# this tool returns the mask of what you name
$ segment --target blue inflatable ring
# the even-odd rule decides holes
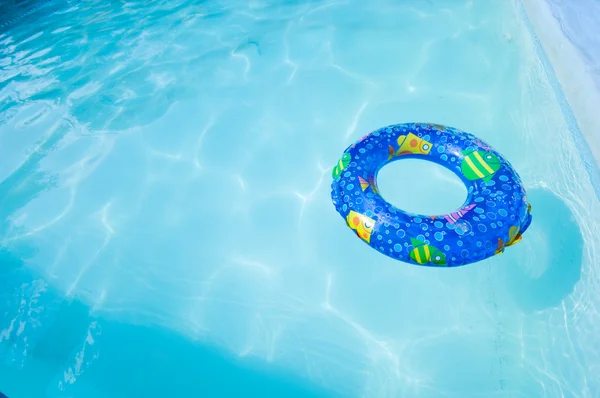
[[[451,127],[432,124],[411,123],[388,126],[372,132],[347,148],[333,170],[332,199],[336,209],[356,235],[373,248],[392,258],[417,265],[454,267],[476,262],[503,252],[505,248],[519,241],[531,222],[531,207],[527,201],[526,192],[518,175],[507,160],[490,146],[473,135]],[[388,163],[403,158],[418,158],[432,161],[445,167],[456,173],[466,186],[468,194],[465,203],[457,211],[444,215],[424,215],[407,213],[386,202],[379,193],[376,177],[379,170]]]

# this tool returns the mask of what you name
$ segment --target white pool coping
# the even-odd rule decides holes
[[[581,134],[587,143],[592,159],[586,159],[586,154],[582,152],[583,160],[589,163],[593,162],[597,173],[600,163],[600,91],[593,77],[586,66],[583,56],[571,41],[563,33],[559,23],[552,13],[546,0],[520,0],[525,15],[533,30],[534,40],[538,40],[542,50],[547,58],[549,65],[545,65],[548,73],[553,74],[560,86],[557,95],[567,119],[574,118],[568,122],[575,124],[569,128],[574,129],[573,134]],[[564,94],[564,101],[560,98]],[[595,189],[600,189],[597,185]]]

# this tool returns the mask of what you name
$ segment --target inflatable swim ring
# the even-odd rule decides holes
[[[454,267],[476,262],[503,252],[505,248],[518,242],[531,222],[531,207],[527,201],[526,192],[518,175],[507,160],[490,146],[473,135],[454,128],[435,124],[408,123],[389,126],[372,132],[347,148],[333,169],[332,198],[334,206],[357,236],[373,248],[392,258],[417,265]],[[466,186],[468,194],[464,205],[452,213],[440,215],[427,215],[413,214],[403,211],[386,202],[379,193],[376,178],[379,170],[388,163],[405,158],[417,158],[432,161],[445,167],[456,173]]]

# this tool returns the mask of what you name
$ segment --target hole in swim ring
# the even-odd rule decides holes
[[[407,212],[425,215],[438,215],[445,214],[455,211],[465,203],[467,195],[467,190],[464,184],[458,176],[446,168],[433,162],[417,159],[401,159],[384,166],[379,172],[377,178],[377,184],[382,196],[388,202],[400,209]]]

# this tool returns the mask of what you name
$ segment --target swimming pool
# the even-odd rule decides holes
[[[599,171],[579,126],[520,1],[353,1],[156,1],[55,1],[34,4],[33,11],[4,25],[0,33],[0,309],[0,390],[10,397],[254,396],[391,397],[596,397],[600,389],[598,317],[600,306],[599,252],[594,239],[600,232],[600,203],[593,184]],[[393,261],[362,245],[340,220],[330,200],[330,170],[346,146],[380,126],[408,121],[443,123],[475,133],[503,153],[521,175],[533,207],[533,223],[521,242],[491,260],[455,269],[425,269]],[[381,193],[406,209],[433,208],[461,201],[463,188],[434,167],[398,162],[381,170]]]

